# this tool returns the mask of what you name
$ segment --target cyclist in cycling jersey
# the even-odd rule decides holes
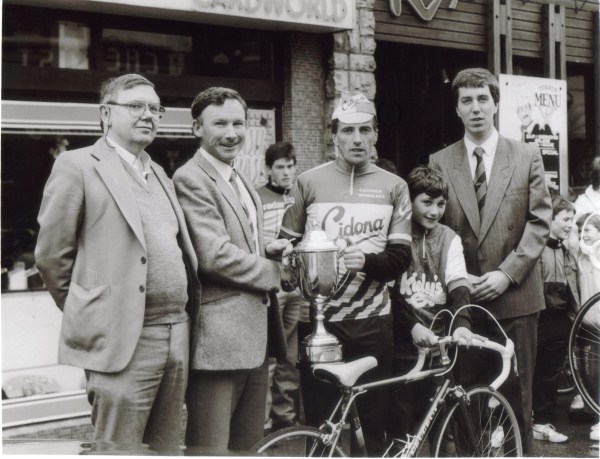
[[[377,357],[378,367],[367,374],[365,381],[389,377],[392,373],[392,319],[387,282],[397,278],[409,266],[411,258],[411,206],[406,182],[399,177],[377,167],[368,160],[377,139],[377,121],[374,107],[363,94],[352,95],[343,95],[332,117],[332,135],[337,155],[335,160],[312,169],[300,175],[291,193],[296,203],[285,212],[280,235],[296,243],[300,241],[308,224],[318,224],[332,240],[344,240],[346,247],[340,260],[340,279],[346,279],[324,309],[326,329],[338,338],[343,347],[344,360],[370,355]],[[385,442],[385,428],[389,403],[389,391],[382,390],[372,391],[357,400],[369,456],[381,455]],[[317,381],[306,368],[301,368],[300,380],[306,423],[317,426],[324,421],[337,397],[336,387]],[[308,319],[308,310],[301,311],[298,337],[300,342],[312,331]]]

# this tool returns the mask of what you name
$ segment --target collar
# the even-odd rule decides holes
[[[474,149],[478,146],[481,146],[484,150],[484,155],[494,156],[498,142],[499,136],[498,131],[494,128],[491,135],[483,142],[479,145],[474,143],[465,135],[464,137],[464,141],[466,148],[469,159],[473,154]]]
[[[283,195],[289,193],[289,189],[288,188],[284,188],[273,184],[271,179],[270,177],[268,182],[265,186],[270,190],[275,193]]]
[[[548,247],[554,250],[555,250],[561,247],[562,246],[562,242],[560,240],[552,238],[549,237],[546,244]]]
[[[199,151],[204,158],[215,168],[218,173],[226,183],[230,181],[231,174],[233,167],[216,158],[209,153],[204,149],[200,146]]]
[[[365,165],[355,166],[350,164],[342,158],[338,157],[335,161],[336,168],[342,172],[347,175],[351,175],[352,174],[357,175],[362,174],[368,172],[371,166],[370,161],[367,161]]]
[[[123,160],[132,167],[136,168],[136,160],[141,164],[142,168],[141,172],[145,176],[149,173],[151,160],[149,154],[143,150],[138,157],[127,150],[120,145],[112,139],[106,135],[106,140],[109,146],[114,147],[116,151]]]

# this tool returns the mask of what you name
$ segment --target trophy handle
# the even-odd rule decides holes
[[[341,286],[345,284],[348,279],[353,273],[348,269],[340,281],[339,281],[334,293],[334,295],[340,290]],[[342,237],[338,236],[334,242],[337,243],[341,238],[346,244],[346,248],[355,245],[349,237]],[[340,249],[337,255],[338,273],[339,271],[339,267],[340,259],[343,255],[344,249]]]
[[[289,284],[295,289],[299,286],[299,281],[297,275],[297,260],[298,256],[296,252],[292,251],[287,257],[287,262],[283,262],[284,271],[288,274]]]

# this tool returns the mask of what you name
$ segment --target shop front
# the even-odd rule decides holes
[[[594,155],[600,154],[597,144],[600,138],[597,127],[598,73],[598,1],[546,0],[514,1],[508,0],[438,1],[406,0],[374,0],[373,8],[375,18],[376,102],[380,118],[379,155],[395,162],[401,174],[405,175],[419,163],[426,163],[430,154],[459,139],[463,133],[462,124],[456,115],[450,89],[452,79],[460,69],[468,67],[486,67],[497,76],[504,74],[566,81],[567,94],[562,99],[567,124],[566,147],[560,153],[567,156],[562,163],[560,192],[567,194],[569,188],[577,191],[589,184],[588,169]]]
[[[56,157],[66,150],[90,145],[101,135],[97,98],[101,82],[109,77],[126,73],[142,73],[153,82],[166,110],[156,138],[147,151],[170,175],[196,151],[197,141],[191,134],[190,104],[197,93],[208,86],[225,86],[237,89],[249,104],[247,141],[237,165],[257,184],[265,180],[262,166],[266,147],[277,140],[289,140],[300,147],[299,167],[305,170],[323,161],[326,148],[323,129],[327,52],[334,32],[353,28],[354,1],[328,0],[319,2],[303,1],[246,0],[237,2],[200,0],[160,1],[58,0],[51,2],[31,0],[3,1],[2,86],[2,353],[3,437],[36,436],[82,437],[89,434],[89,411],[83,370],[57,364],[57,346],[62,314],[54,304],[37,272],[33,255],[38,230],[37,217],[44,185]],[[87,431],[81,430],[80,417]]]

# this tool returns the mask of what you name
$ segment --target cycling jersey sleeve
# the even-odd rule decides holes
[[[402,180],[397,183],[392,192],[393,211],[388,234],[388,244],[401,243],[411,243],[412,225],[411,221],[412,209],[407,183]]]
[[[407,242],[388,244],[384,251],[376,254],[365,254],[365,264],[363,270],[368,276],[378,281],[390,281],[396,279],[401,276],[404,271],[408,268],[411,262],[411,246]]]

